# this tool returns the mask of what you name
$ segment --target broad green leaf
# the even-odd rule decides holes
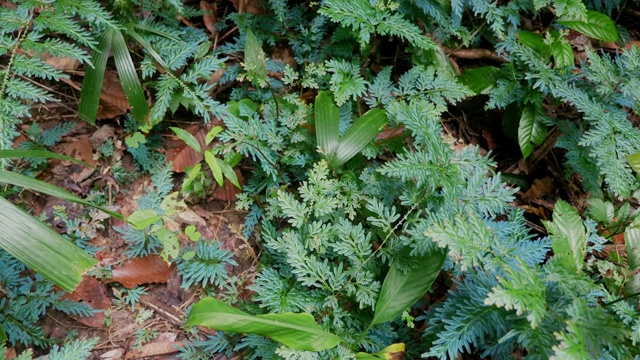
[[[201,325],[217,330],[239,333],[255,334],[269,337],[291,348],[309,351],[320,351],[336,347],[342,340],[338,336],[323,331],[316,323],[310,314],[303,313],[299,314],[291,313],[256,315],[251,315],[226,304],[214,298],[210,297],[201,300],[192,307],[186,322],[186,326]]]
[[[184,190],[187,189],[200,173],[201,169],[201,164],[199,163],[192,168],[188,171],[187,175],[182,187],[182,191],[186,191]]]
[[[187,251],[180,257],[184,260],[189,260],[195,257],[196,254],[195,251]]]
[[[376,302],[374,317],[370,326],[393,320],[405,310],[423,296],[435,280],[440,271],[446,257],[445,253],[439,249],[434,249],[433,251],[426,254],[418,259],[418,264],[406,274],[401,271],[393,264],[386,276],[379,296]]]
[[[82,275],[96,264],[96,260],[70,241],[63,238],[60,234],[0,196],[0,227],[2,231],[0,238],[0,247],[31,268],[56,284],[66,291],[72,292],[82,279]]]
[[[557,262],[562,266],[572,272],[579,273],[582,271],[586,251],[587,239],[586,232],[581,217],[571,205],[562,200],[558,200],[555,206],[553,214],[553,221],[543,221],[553,241],[552,246],[554,254],[553,260]]]
[[[501,73],[501,69],[493,66],[485,66],[479,68],[469,69],[465,71],[457,77],[460,82],[468,87],[476,94],[489,94],[490,90],[494,87]]]
[[[518,131],[518,140],[524,160],[531,154],[534,145],[539,145],[545,140],[547,133],[547,127],[543,122],[544,110],[540,104],[527,104],[524,108],[520,119]]]
[[[526,30],[522,30],[518,33],[518,37],[521,43],[527,47],[533,50],[545,59],[548,60],[550,55],[550,47],[544,42],[544,38],[540,35],[536,33]]]
[[[219,163],[215,160],[218,160],[215,156],[211,151],[207,151],[203,154],[205,155],[205,160],[211,170],[216,181],[221,188],[224,184],[224,180],[222,170],[219,165]]]
[[[91,60],[93,67],[89,66],[86,71],[81,90],[78,111],[81,118],[90,124],[94,124],[97,116],[97,111],[108,57],[114,36],[117,30],[113,29],[108,29],[103,34],[98,45],[97,49],[93,51]]]
[[[44,150],[29,150],[11,149],[6,150],[0,150],[0,158],[46,158],[59,159],[74,162],[90,168],[95,168],[95,167],[85,162],[69,156],[59,154]]]
[[[232,167],[223,160],[216,157],[215,160],[216,161],[224,176],[225,177],[234,185],[238,188],[240,189],[242,188],[240,184],[237,176],[235,172]]]
[[[199,153],[202,153],[202,148],[200,143],[192,134],[187,131],[180,128],[174,127],[170,127],[171,130],[183,141],[190,147]]]
[[[640,224],[636,222],[625,229],[625,242],[627,254],[627,262],[628,270],[631,274],[631,278],[625,285],[625,293],[630,294],[640,292]]]
[[[118,219],[124,220],[124,216],[118,213],[80,198],[69,192],[56,186],[24,175],[2,170],[0,170],[0,183],[5,183],[29,189],[57,197],[61,199],[85,205],[94,207]]]
[[[333,97],[330,91],[320,91],[315,100],[315,122],[317,143],[322,153],[326,156],[331,156],[337,148],[339,141],[339,125],[340,121],[339,108],[334,104]]]
[[[112,45],[115,64],[123,90],[131,108],[131,113],[139,123],[146,123],[146,118],[149,111],[149,107],[134,64],[131,58],[127,44],[120,30],[115,30],[114,32]]]
[[[594,199],[587,199],[588,207],[588,212],[591,217],[595,220],[601,223],[608,223],[612,221],[615,215],[614,211],[615,211],[613,204],[609,202],[606,202],[600,199],[592,198]]]
[[[244,64],[248,73],[247,78],[254,82],[261,87],[266,87],[268,84],[268,77],[266,67],[266,56],[258,40],[251,30],[247,30],[245,41],[244,56]]]
[[[590,10],[586,12],[586,21],[574,20],[560,20],[559,23],[564,25],[571,29],[598,40],[614,42],[619,40],[619,34],[612,19],[606,15],[596,11]]]
[[[170,259],[177,259],[179,252],[179,243],[177,234],[168,230],[166,227],[162,226],[156,231],[154,233],[162,245],[163,249],[160,255],[165,262],[169,263]]]
[[[574,54],[571,45],[568,40],[555,31],[553,35],[556,39],[550,46],[551,54],[555,60],[555,64],[556,68],[573,67],[575,62]]]
[[[342,165],[358,153],[368,144],[375,139],[378,134],[387,123],[387,117],[384,110],[375,108],[370,110],[355,121],[340,140],[334,154],[330,159],[333,166],[338,167]]]
[[[211,129],[206,135],[205,140],[205,144],[208,145],[209,145],[218,134],[224,130],[221,126],[218,125]]]
[[[631,167],[636,173],[640,173],[640,152],[630,155],[629,154],[626,158],[628,162]]]
[[[157,212],[151,209],[140,210],[136,211],[129,216],[127,220],[135,230],[143,230],[156,223],[161,219]]]

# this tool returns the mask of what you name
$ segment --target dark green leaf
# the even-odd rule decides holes
[[[192,134],[187,131],[180,128],[174,127],[170,127],[171,130],[183,141],[190,147],[194,149],[197,153],[202,153],[202,148],[200,143]]]
[[[78,197],[67,191],[56,186],[24,175],[2,170],[0,170],[0,183],[5,183],[29,189],[47,194],[65,200],[94,207],[118,219],[124,220],[124,217],[120,214],[98,205],[92,203]]]
[[[556,39],[550,46],[551,54],[555,60],[555,64],[556,68],[573,67],[575,62],[574,54],[571,45],[567,39],[557,34]]]
[[[97,111],[103,83],[107,60],[114,36],[117,30],[113,29],[108,29],[103,34],[97,48],[93,52],[91,61],[94,67],[88,67],[84,78],[80,96],[78,111],[81,118],[90,124],[94,124],[97,116]]]
[[[327,91],[320,91],[315,100],[315,122],[317,142],[321,152],[327,156],[331,156],[337,148],[339,141],[339,125],[340,121],[339,108],[335,105],[331,92]]]
[[[544,42],[544,38],[540,35],[530,31],[522,30],[518,33],[518,37],[521,43],[527,47],[533,50],[546,60],[548,60],[550,55],[550,47]]]
[[[148,103],[136,72],[135,66],[132,60],[125,40],[120,30],[115,30],[112,44],[114,59],[115,63],[123,90],[131,108],[131,113],[138,122],[144,124],[149,111]]]
[[[4,344],[6,341],[7,340],[7,336],[3,328],[0,325],[0,346]]]
[[[312,316],[306,313],[300,314],[288,313],[259,315],[253,316],[226,304],[214,298],[209,297],[201,300],[193,306],[188,316],[186,326],[201,325],[217,330],[240,333],[250,333],[269,337],[291,348],[309,351],[321,351],[335,347],[342,341],[338,336],[325,332],[316,324]]]
[[[545,140],[547,133],[547,127],[543,122],[544,110],[540,104],[527,104],[523,110],[518,129],[518,140],[524,159],[525,159],[531,154],[534,145],[539,145]]]
[[[33,270],[39,273],[65,290],[71,292],[80,282],[84,273],[96,264],[96,260],[90,256],[77,246],[65,239],[49,227],[0,196],[0,227],[3,231],[0,237],[0,247],[5,250]]]
[[[446,255],[444,251],[438,249],[424,255],[418,259],[418,264],[406,274],[401,271],[393,264],[386,276],[378,299],[376,303],[374,315],[371,326],[393,320],[405,310],[423,296],[435,280],[444,262]]]
[[[590,10],[586,12],[586,21],[572,20],[562,20],[558,22],[573,30],[577,31],[585,35],[599,40],[613,42],[618,41],[619,35],[612,19],[606,15],[596,11]]]
[[[375,108],[370,110],[355,121],[340,140],[334,154],[330,159],[333,166],[338,167],[342,165],[358,153],[368,144],[375,139],[378,134],[387,123],[387,117],[384,110]]]
[[[476,94],[489,94],[489,92],[495,85],[501,73],[499,68],[492,66],[485,66],[483,67],[465,70],[462,74],[458,76],[458,80],[464,85],[468,87]]]

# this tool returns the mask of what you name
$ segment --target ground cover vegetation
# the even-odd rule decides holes
[[[640,163],[640,62],[637,24],[640,10],[636,1],[561,0],[465,1],[397,0],[256,1],[0,0],[0,225],[0,358],[30,359],[47,353],[49,359],[127,358],[203,359],[238,356],[247,359],[361,359],[436,358],[617,359],[640,358],[640,221],[637,217]]]

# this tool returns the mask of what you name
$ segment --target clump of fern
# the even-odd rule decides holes
[[[210,285],[215,286],[220,289],[225,285],[229,276],[227,267],[238,265],[230,251],[222,249],[219,241],[199,240],[193,245],[188,245],[178,261],[178,272],[182,277],[182,287],[188,288],[194,285],[199,285],[205,288]]]

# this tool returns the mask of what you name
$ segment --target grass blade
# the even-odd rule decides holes
[[[0,183],[5,183],[29,189],[57,197],[61,199],[85,205],[94,207],[118,219],[125,220],[122,215],[106,208],[92,203],[80,198],[69,192],[56,186],[24,175],[2,170],[0,170]]]
[[[93,52],[91,60],[94,66],[87,68],[83,82],[80,95],[80,101],[78,110],[81,118],[90,124],[94,124],[97,116],[97,112],[108,56],[116,29],[110,29],[105,31],[101,38],[98,48]]]
[[[84,273],[96,264],[96,260],[74,244],[65,239],[49,227],[0,196],[0,226],[3,230],[0,236],[0,247],[24,263],[30,268],[39,273],[65,290],[71,292],[80,282]]]
[[[330,158],[333,166],[338,167],[342,165],[358,153],[378,135],[383,126],[387,123],[387,119],[385,111],[381,109],[372,109],[356,120],[354,123],[347,131],[339,142],[334,157]]]
[[[144,124],[149,111],[149,107],[137,73],[133,62],[130,55],[129,50],[121,31],[117,30],[114,33],[112,45],[113,49],[114,60],[125,95],[131,107],[131,112],[134,117],[139,123]]]
[[[339,122],[340,124],[339,108],[335,105],[331,92],[327,91],[321,91],[315,100],[315,120],[317,143],[321,152],[330,157],[334,154],[339,142]]]

